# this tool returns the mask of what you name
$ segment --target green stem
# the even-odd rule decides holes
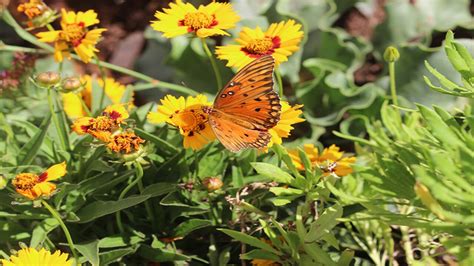
[[[390,83],[390,87],[392,100],[394,105],[398,106],[398,100],[396,91],[395,74],[395,62],[389,62],[389,69]]]
[[[101,63],[101,62],[97,56],[95,56],[96,63],[99,69],[101,77],[103,83],[102,88],[99,105],[99,110],[102,110],[103,108],[103,103],[105,99],[106,83],[106,75]]]
[[[281,74],[279,70],[280,69],[275,69],[275,75],[279,89],[279,94],[281,100],[284,96],[283,85]]]
[[[55,106],[53,102],[52,91],[52,89],[47,89],[48,104],[52,117],[54,123],[60,140],[63,149],[67,151],[70,149],[69,144],[69,142],[67,136],[65,136],[65,132],[61,129],[61,127],[56,110],[55,111]]]
[[[414,261],[413,252],[411,242],[409,236],[409,228],[406,226],[400,226],[400,230],[402,235],[403,247],[405,253],[407,265],[412,265]]]
[[[128,185],[125,188],[120,194],[118,199],[119,201],[123,199],[126,195],[137,183],[141,182],[142,176],[143,178],[143,169],[141,166],[141,165],[138,167],[136,166],[140,164],[138,163],[135,166],[136,174],[136,179]],[[116,214],[116,221],[120,232],[123,233],[124,231],[124,229],[123,224],[121,220],[120,211],[117,211]]]
[[[201,43],[202,41],[203,48],[211,63],[212,67],[214,71],[215,76],[217,85],[217,91],[221,90],[223,85],[222,84],[222,80],[220,72],[216,62],[209,48],[205,39],[206,38],[201,38]]]
[[[122,67],[102,61],[99,61],[102,66],[111,70],[127,75],[137,78],[137,79],[156,84],[156,88],[162,88],[171,90],[179,92],[190,95],[195,95],[199,93],[189,88],[179,85],[157,80],[151,77],[135,71]],[[50,53],[54,53],[54,48],[47,44],[39,41],[36,37],[25,30],[21,27],[11,15],[8,10],[4,9],[0,14],[5,22],[12,27],[15,31],[22,39],[31,43],[49,52]],[[73,59],[80,60],[79,56],[72,54]],[[90,64],[98,64],[91,60]],[[0,46],[0,51],[3,51],[2,46]],[[13,48],[12,46],[9,46],[9,50]]]
[[[69,246],[73,254],[73,256],[77,263],[79,262],[77,253],[76,252],[72,238],[68,229],[62,220],[58,212],[50,205],[44,200],[41,200],[42,203],[51,214],[59,223],[65,235]]]
[[[148,201],[147,199],[144,203],[145,205],[145,207],[148,217],[151,221],[152,227],[154,230],[155,232],[156,222],[154,215],[154,213],[152,207]],[[143,194],[144,188],[142,178],[140,178],[138,182],[138,188],[140,192],[140,194]],[[135,167],[140,169],[136,171],[140,171],[142,176],[143,174],[143,169],[140,163],[135,163]]]

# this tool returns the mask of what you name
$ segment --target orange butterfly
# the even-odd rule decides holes
[[[269,55],[255,60],[239,71],[233,78],[220,92],[217,96],[212,107],[203,107],[203,111],[209,115],[209,122],[216,136],[223,145],[229,150],[233,152],[237,152],[245,148],[263,148],[269,143],[271,136],[268,130],[274,127],[280,119],[281,106],[279,96],[273,89],[273,71],[275,63],[273,57]]]

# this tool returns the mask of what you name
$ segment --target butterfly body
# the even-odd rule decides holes
[[[203,107],[203,112],[208,114],[211,127],[219,141],[229,150],[235,152],[239,151],[245,148],[263,148],[269,143],[271,136],[268,130],[275,126],[278,122],[280,118],[281,107],[279,96],[273,89],[273,77],[274,59],[270,56],[264,56],[254,61],[238,72],[235,76],[218,94],[212,107]]]

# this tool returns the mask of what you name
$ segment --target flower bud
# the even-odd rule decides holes
[[[78,90],[83,87],[83,85],[80,80],[76,77],[68,77],[70,78],[65,78],[62,83],[62,88],[64,92],[72,92]]]
[[[390,46],[386,48],[383,55],[385,61],[388,62],[395,62],[399,59],[400,55],[398,50],[394,46]]]
[[[47,71],[39,74],[36,76],[36,81],[42,86],[46,87],[50,87],[56,85],[61,79],[61,75],[60,77],[59,73],[51,71]]]
[[[203,184],[209,192],[211,192],[220,189],[223,185],[223,183],[221,179],[216,177],[208,177],[203,180]]]

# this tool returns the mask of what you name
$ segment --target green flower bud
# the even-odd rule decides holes
[[[386,62],[396,62],[400,57],[399,51],[394,46],[390,46],[385,49],[383,57]]]
[[[60,82],[61,78],[60,74],[56,72],[51,71],[47,71],[39,74],[36,76],[36,82],[40,85],[46,87],[51,87],[55,85]]]

